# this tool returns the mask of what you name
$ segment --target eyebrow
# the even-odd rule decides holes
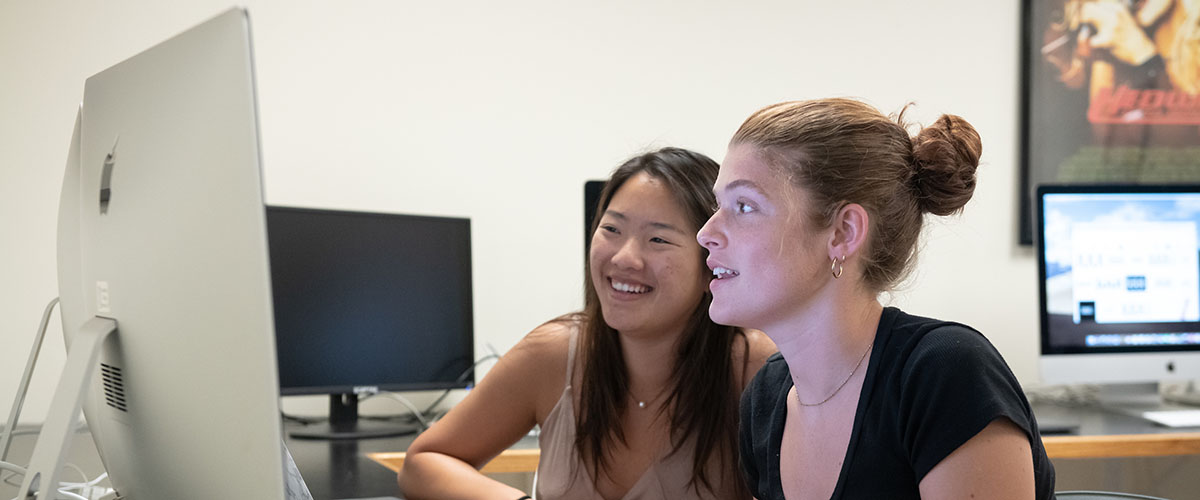
[[[752,181],[747,179],[738,179],[725,186],[725,191],[730,191],[739,188],[746,188],[756,192],[763,197],[767,197],[767,193]]]
[[[646,224],[653,228],[654,228],[672,231],[686,235],[690,233],[681,229],[671,224],[664,222],[652,221]],[[620,212],[609,209],[605,211],[605,215],[609,215],[623,221],[627,221],[628,217]]]

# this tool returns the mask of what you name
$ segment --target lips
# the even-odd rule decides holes
[[[707,266],[712,270],[714,280],[720,280],[732,278],[737,276],[741,273],[731,268],[727,267],[710,256],[706,261]]]

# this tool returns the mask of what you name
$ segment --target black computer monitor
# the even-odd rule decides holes
[[[282,395],[330,394],[330,424],[294,430],[292,436],[329,439],[375,437],[412,432],[416,428],[401,423],[361,421],[357,417],[358,396],[383,391],[435,390],[467,387],[473,359],[473,318],[470,219],[270,206],[267,211],[267,221],[280,385]]]
[[[602,193],[607,181],[601,180],[587,180],[584,185],[584,239],[585,247],[584,258],[586,263],[590,252],[591,226],[596,214]]]

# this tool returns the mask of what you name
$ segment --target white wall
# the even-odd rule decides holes
[[[446,2],[248,0],[255,44],[267,202],[276,204],[464,216],[473,221],[477,342],[505,350],[539,322],[582,305],[582,181],[604,176],[625,157],[652,147],[677,144],[722,159],[726,141],[742,120],[758,107],[784,99],[857,95],[889,112],[915,100],[911,116],[926,124],[945,111],[965,116],[982,134],[984,150],[979,186],[964,215],[931,223],[915,280],[893,300],[911,312],[957,320],[976,326],[990,337],[1025,384],[1036,382],[1036,268],[1030,251],[1016,244],[1019,7],[1016,2],[763,1],[468,1]],[[0,5],[0,284],[0,410],[9,408],[43,305],[55,295],[55,229],[58,195],[73,119],[87,77],[229,7],[224,1],[159,2],[154,0],[89,2],[10,0]],[[41,420],[64,358],[56,315],[22,421]]]

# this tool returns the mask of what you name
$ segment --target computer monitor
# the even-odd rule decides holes
[[[417,430],[412,424],[358,420],[357,397],[381,391],[435,390],[467,387],[472,382],[473,336],[472,270],[469,219],[385,213],[376,213],[270,206],[267,213],[280,385],[282,395],[330,394],[329,425],[312,425],[290,432],[294,438],[356,438],[396,435]]]
[[[1107,403],[1152,405],[1159,402],[1158,382],[1200,378],[1200,185],[1044,185],[1037,188],[1041,366],[1042,380],[1050,384],[1102,384],[1101,398]]]
[[[607,182],[603,180],[587,180],[584,185],[584,219],[583,223],[585,248],[584,257],[586,263],[589,258],[590,252],[590,244],[592,236],[591,227],[595,218],[600,202],[600,197]]]
[[[58,237],[58,282],[68,358],[21,489],[21,499],[36,490],[39,498],[56,497],[58,471],[81,406],[113,488],[124,498],[284,498],[284,468],[268,260],[249,20],[246,11],[235,8],[87,79],[68,158],[60,201]]]

